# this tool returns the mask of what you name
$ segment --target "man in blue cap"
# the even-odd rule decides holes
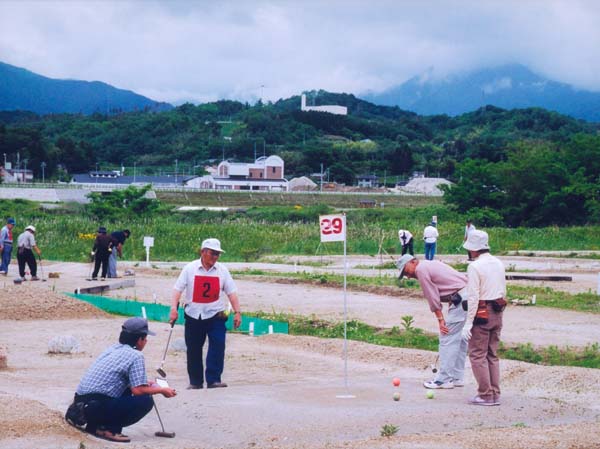
[[[156,335],[149,330],[147,320],[140,317],[126,319],[123,325],[118,342],[104,351],[88,370],[78,385],[73,402],[67,410],[65,418],[68,423],[97,437],[114,442],[126,443],[130,441],[129,437],[121,433],[122,429],[139,421],[150,412],[154,404],[152,395],[160,394],[167,398],[175,397],[176,393],[174,389],[160,386],[153,382],[148,381],[142,351],[147,343],[147,335]]]
[[[7,223],[0,231],[0,253],[2,254],[0,266],[0,273],[7,275],[9,265],[11,260],[13,241],[12,230],[16,223],[14,218],[7,218]]]

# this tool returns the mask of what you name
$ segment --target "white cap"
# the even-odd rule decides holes
[[[484,231],[478,230],[474,230],[468,234],[467,240],[463,245],[464,248],[470,251],[479,251],[485,249],[490,249],[488,242],[488,234]]]
[[[26,227],[25,230],[29,230],[33,232],[36,232],[36,228],[32,225],[30,225]]]
[[[404,269],[407,263],[415,259],[415,257],[409,254],[404,254],[397,262],[397,267],[400,273],[398,278],[402,278],[404,274]]]
[[[204,249],[209,249],[220,252],[221,253],[225,252],[225,251],[221,249],[221,245],[219,240],[214,238],[210,238],[204,240],[201,245],[201,250]]]

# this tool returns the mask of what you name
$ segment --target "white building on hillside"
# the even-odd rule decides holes
[[[306,95],[302,93],[301,98],[301,111],[313,111],[324,112],[341,115],[347,115],[348,111],[347,112],[347,107],[343,106],[334,105],[312,106],[306,106]]]
[[[212,188],[216,189],[233,190],[288,191],[288,182],[284,177],[284,161],[278,156],[264,156],[255,160],[255,163],[239,163],[223,161],[218,165],[216,173],[212,177],[213,184]]]

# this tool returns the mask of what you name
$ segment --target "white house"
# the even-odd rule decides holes
[[[324,112],[341,115],[347,115],[348,111],[347,112],[347,107],[343,106],[334,105],[312,106],[306,106],[306,95],[302,93],[301,98],[301,111],[313,111]]]
[[[196,178],[190,180],[185,184],[191,187],[202,188],[209,188],[227,190],[247,190],[270,191],[288,191],[288,182],[284,177],[284,161],[278,156],[264,156],[255,160],[255,163],[239,163],[226,161],[222,161],[218,166],[214,174]]]

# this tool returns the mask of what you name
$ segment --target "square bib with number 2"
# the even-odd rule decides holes
[[[219,277],[211,276],[195,276],[194,280],[193,297],[193,303],[211,303],[216,301],[219,299],[220,289],[220,281]]]

